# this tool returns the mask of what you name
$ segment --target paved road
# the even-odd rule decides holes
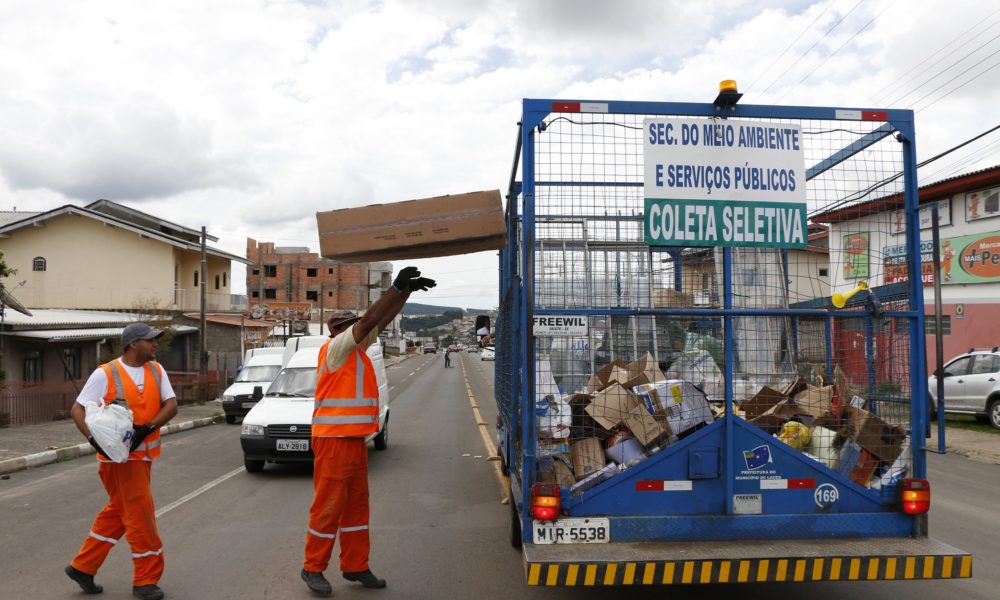
[[[482,429],[493,432],[492,363],[480,361],[478,355],[462,353],[457,368],[443,369],[443,355],[416,356],[388,370],[393,394],[390,445],[386,452],[369,451],[373,504],[373,569],[390,582],[384,591],[363,590],[336,579],[336,569],[329,570],[337,598],[398,599],[607,599],[610,590],[526,588],[519,554],[506,543],[507,514],[495,463],[488,460]],[[166,552],[166,575],[161,583],[169,598],[278,599],[311,597],[299,578],[307,513],[311,495],[311,470],[298,465],[269,465],[262,475],[243,472],[237,427],[219,424],[165,437],[163,457],[154,467],[154,490]],[[81,598],[77,589],[60,571],[77,549],[105,497],[90,457],[21,472],[0,483],[0,598]],[[950,455],[930,457],[935,496],[931,528],[935,537],[976,553],[976,577],[969,582],[774,585],[675,589],[669,593],[676,598],[704,598],[713,593],[774,600],[775,595],[793,593],[800,599],[867,598],[994,598],[1000,579],[991,567],[1000,552],[992,506],[998,489],[997,467]],[[108,600],[129,598],[131,567],[126,544],[119,544],[98,576]],[[629,599],[664,598],[663,588],[628,590]],[[486,427],[479,427],[473,404]]]

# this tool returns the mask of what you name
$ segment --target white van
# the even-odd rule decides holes
[[[322,346],[330,337],[323,335],[313,335],[311,336],[302,336],[292,337],[287,340],[282,352],[282,358],[281,363],[282,367],[287,366],[294,355],[300,350],[305,348]]]
[[[248,350],[244,364],[234,382],[222,394],[222,405],[227,424],[235,424],[237,417],[246,415],[260,398],[254,396],[254,388],[260,386],[262,392],[267,390],[271,382],[281,369],[281,365],[283,348],[261,348]]]
[[[311,446],[311,426],[317,377],[319,346],[305,346],[297,351],[279,373],[264,396],[243,419],[241,441],[246,471],[253,473],[262,471],[266,462],[301,461],[312,461],[314,457]],[[389,395],[382,344],[377,342],[366,350],[375,370],[379,393],[379,431],[367,438],[374,441],[375,450],[385,450],[388,445]]]

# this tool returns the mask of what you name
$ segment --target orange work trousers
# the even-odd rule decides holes
[[[80,571],[93,575],[98,571],[111,549],[124,534],[131,548],[134,565],[133,586],[139,586],[157,583],[161,578],[164,568],[162,545],[157,529],[154,506],[150,490],[151,461],[130,460],[124,463],[101,462],[99,469],[100,477],[109,496],[109,502],[96,517],[88,536],[71,564]]]
[[[306,540],[304,570],[323,573],[328,567],[338,532],[340,536],[340,568],[343,573],[369,570],[368,560],[370,549],[367,444],[364,438],[313,437],[312,441],[314,454],[314,497],[310,510],[308,530]]]

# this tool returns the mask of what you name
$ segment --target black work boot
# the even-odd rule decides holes
[[[365,588],[382,588],[386,587],[386,580],[378,578],[369,570],[364,571],[352,572],[343,572],[343,576],[346,580],[360,582]]]
[[[132,591],[133,595],[143,600],[162,600],[164,597],[164,592],[156,584],[146,584],[148,585],[137,586],[133,586]]]
[[[313,572],[302,569],[301,576],[311,591],[318,595],[325,596],[332,596],[332,586],[321,572]]]
[[[70,564],[64,570],[67,576],[77,583],[86,594],[99,594],[103,592],[103,586],[99,585],[94,582],[94,576],[83,572],[75,568]]]

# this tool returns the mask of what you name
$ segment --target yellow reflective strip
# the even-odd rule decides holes
[[[831,563],[830,580],[840,580],[840,575],[842,563],[842,558],[834,558]]]
[[[594,586],[596,579],[597,565],[593,564],[588,564],[586,568],[584,581],[584,585],[589,586]]]
[[[966,578],[971,577],[972,560],[972,556],[963,556],[961,562],[960,573],[959,577]]]
[[[769,564],[769,560],[765,559],[758,562],[757,582],[763,582],[767,581],[767,576]]]
[[[890,580],[896,578],[896,574],[897,560],[895,557],[887,558],[886,564],[886,568],[885,579]]]
[[[694,562],[690,561],[685,561],[683,566],[682,577],[681,583],[687,584],[692,582],[693,580]]]
[[[575,586],[579,570],[579,565],[575,564],[569,564],[567,569],[566,582],[566,586]]]
[[[712,574],[713,564],[711,561],[703,561],[701,565],[700,583],[704,584],[711,583],[711,578]]]
[[[813,581],[817,581],[822,580],[823,569],[824,563],[824,559],[820,558],[819,559],[815,559],[813,563],[812,578]]]
[[[746,583],[748,580],[751,562],[746,560],[740,560],[737,581],[740,583]]]
[[[531,585],[537,585],[541,569],[541,564],[537,563],[533,563],[529,565],[528,584]]]
[[[806,560],[797,560],[795,565],[795,569],[793,579],[795,581],[803,581],[805,577],[805,573],[807,562]]]
[[[906,579],[913,579],[915,574],[915,564],[916,560],[915,557],[908,557],[905,562],[904,577]]]
[[[878,578],[878,570],[880,561],[879,558],[871,558],[868,565],[867,578],[869,580],[874,580]]]
[[[855,559],[851,559],[849,568],[848,579],[853,581],[858,579],[860,572],[860,568],[861,560],[856,558]]]
[[[545,586],[555,586],[558,582],[559,564],[550,564],[548,567],[547,576]]]
[[[614,585],[618,566],[617,563],[611,563],[606,566],[606,569],[604,579],[604,585]]]
[[[644,571],[642,584],[647,585],[651,585],[654,579],[656,567],[656,563],[646,563]]]
[[[785,558],[778,561],[777,568],[776,577],[775,581],[783,582],[786,578],[787,566],[788,562]]]
[[[922,577],[925,579],[933,578],[934,562],[934,556],[926,556],[924,557],[923,573]]]
[[[720,563],[718,583],[728,583],[729,581],[731,566],[731,561],[726,560]]]
[[[670,562],[664,564],[664,569],[662,583],[665,584],[672,584],[674,579],[675,563]]]
[[[636,568],[636,563],[627,563],[625,567],[623,578],[623,584],[630,585],[634,583],[634,580]]]
[[[952,578],[953,556],[947,556],[943,558],[942,571],[942,578]]]

